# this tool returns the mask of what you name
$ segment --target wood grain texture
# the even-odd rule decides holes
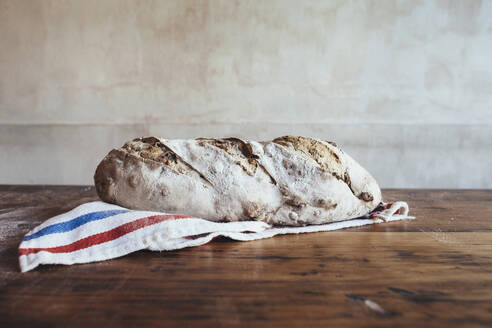
[[[19,273],[17,261],[17,246],[26,232],[49,217],[65,212],[82,203],[97,199],[94,188],[82,186],[0,186],[0,326],[84,326],[92,325],[131,326],[250,326],[281,327],[292,326],[417,327],[457,327],[490,326],[492,322],[492,190],[383,190],[385,200],[407,200],[416,220],[347,229],[343,231],[281,236],[253,242],[238,242],[220,239],[203,246],[169,252],[140,251],[118,259],[91,264],[68,266],[44,266],[24,274]]]

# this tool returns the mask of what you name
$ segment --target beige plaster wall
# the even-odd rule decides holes
[[[167,137],[229,136],[238,135],[253,139],[266,139],[283,134],[301,134],[335,140],[372,172],[384,187],[492,188],[492,32],[492,1],[151,1],[74,1],[0,0],[0,183],[48,183],[81,184],[91,183],[92,173],[99,160],[111,149],[134,137],[151,134]]]

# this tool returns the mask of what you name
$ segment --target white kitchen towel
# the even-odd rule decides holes
[[[405,202],[383,203],[370,213],[360,218],[327,224],[298,227],[273,226],[260,221],[214,222],[199,218],[180,215],[127,209],[116,205],[96,201],[81,205],[68,212],[49,219],[29,232],[23,239],[19,247],[19,262],[22,273],[31,270],[41,264],[69,264],[96,262],[119,257],[142,249],[157,250],[174,250],[194,246],[202,245],[219,236],[223,236],[240,241],[248,241],[272,237],[276,235],[328,231],[390,221],[413,218],[408,215],[408,206]]]

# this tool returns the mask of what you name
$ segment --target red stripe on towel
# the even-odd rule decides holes
[[[114,240],[134,231],[150,225],[156,224],[169,219],[177,219],[188,218],[190,217],[179,215],[158,215],[154,216],[146,217],[130,222],[126,223],[110,230],[89,236],[67,245],[48,248],[23,248],[19,249],[19,256],[45,251],[52,253],[67,253],[72,252]]]

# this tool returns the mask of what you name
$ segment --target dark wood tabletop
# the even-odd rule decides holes
[[[410,204],[410,214],[416,216],[416,220],[394,222],[330,232],[279,236],[259,241],[241,242],[219,239],[203,246],[167,252],[140,251],[117,259],[97,263],[67,266],[58,265],[42,266],[30,272],[20,274],[17,257],[17,248],[24,234],[48,218],[67,211],[80,204],[97,199],[94,188],[87,186],[0,186],[0,327],[25,326],[83,327],[96,326],[166,326],[193,327],[197,326],[332,327],[346,326],[361,327],[455,327],[492,326],[492,190],[383,190],[385,201],[404,200]]]

